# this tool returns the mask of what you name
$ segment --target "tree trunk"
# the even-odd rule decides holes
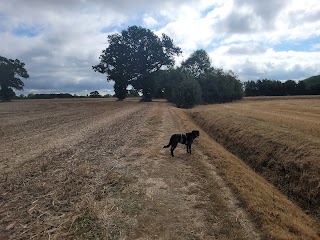
[[[152,94],[148,91],[143,90],[143,95],[141,101],[144,102],[151,102],[152,100]]]
[[[126,98],[127,92],[126,87],[127,89],[127,83],[125,83],[121,81],[117,80],[119,81],[115,81],[114,88],[115,94],[116,96],[120,101]]]
[[[16,95],[14,91],[12,89],[5,85],[1,85],[0,96],[0,100],[4,101],[2,102],[7,102],[12,101],[10,100],[16,96]]]

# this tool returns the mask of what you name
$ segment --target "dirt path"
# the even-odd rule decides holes
[[[180,145],[175,152],[176,157],[172,159],[168,149],[162,149],[172,133],[185,132],[184,125],[177,110],[164,103],[133,103],[130,107],[120,105],[113,109],[98,112],[92,117],[80,119],[74,128],[68,124],[72,119],[67,119],[50,135],[42,136],[43,141],[38,141],[28,148],[26,143],[19,142],[24,151],[24,158],[14,158],[9,153],[18,149],[17,143],[14,148],[7,145],[3,149],[9,149],[5,153],[6,173],[0,177],[0,230],[0,239],[26,239],[30,238],[41,239],[158,239],[261,239],[259,235],[246,215],[239,206],[236,199],[218,175],[197,143],[193,147],[193,155],[187,155],[184,147]],[[30,130],[30,139],[39,136]],[[56,142],[49,144],[54,135]],[[73,120],[80,116],[75,114]],[[46,130],[53,126],[48,124]]]

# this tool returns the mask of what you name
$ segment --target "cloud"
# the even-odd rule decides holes
[[[226,52],[227,54],[234,55],[249,55],[258,54],[262,54],[266,52],[266,49],[263,47],[259,45],[255,44],[237,44],[233,45],[227,47],[229,48]]]
[[[251,33],[253,32],[271,30],[275,28],[275,21],[280,12],[284,8],[288,1],[282,1],[272,0],[266,1],[244,0],[237,0],[239,1],[234,1],[231,9],[228,9],[229,14],[223,18],[216,24],[216,28],[221,32],[222,31],[228,33]]]
[[[300,1],[296,0],[286,0],[282,1],[274,0],[265,1],[245,0],[197,0],[175,1],[167,0],[159,1],[139,0],[135,1],[123,0],[80,0],[50,0],[46,1],[38,0],[12,0],[10,1],[0,1],[0,54],[8,58],[17,58],[26,63],[30,78],[25,80],[25,93],[33,91],[81,92],[85,94],[89,91],[103,89],[104,93],[108,89],[113,90],[112,83],[106,81],[106,76],[92,71],[92,65],[98,64],[100,54],[108,45],[107,36],[120,31],[132,25],[140,25],[151,29],[157,34],[166,33],[183,51],[183,56],[176,59],[179,63],[197,49],[204,49],[209,53],[214,66],[232,70],[238,74],[242,80],[261,78],[284,79],[298,79],[318,74],[320,63],[318,59],[320,51],[320,6],[317,0]]]
[[[316,43],[318,44],[314,44],[312,48],[314,50],[319,51],[320,49],[320,43]]]
[[[223,46],[209,53],[215,67],[222,68],[226,70],[230,69],[240,76],[240,80],[245,81],[259,79],[265,79],[286,80],[290,79],[295,80],[299,80],[315,75],[320,74],[320,61],[318,58],[318,52],[298,52],[290,50],[291,51],[275,51],[271,48],[265,50],[263,54],[259,53],[249,55],[235,54],[229,54],[230,47]]]
[[[158,30],[158,32],[163,32],[170,36],[174,41],[174,43],[180,46],[183,50],[183,55],[186,57],[196,50],[200,48],[205,49],[213,45],[215,40],[217,37],[216,32],[212,30],[212,25],[216,20],[217,16],[218,15],[214,13],[218,7],[214,3],[205,1],[201,1],[199,5],[195,6],[185,6],[175,13],[170,12],[165,14],[172,16],[172,20],[165,26]],[[209,8],[212,11],[208,11]]]
[[[158,23],[159,22],[152,17],[147,15],[147,17],[146,15],[143,19],[144,25],[146,25],[148,28],[156,26]]]

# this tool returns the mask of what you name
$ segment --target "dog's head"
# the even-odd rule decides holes
[[[192,135],[194,139],[200,136],[200,132],[198,130],[194,130],[193,132],[192,130]]]

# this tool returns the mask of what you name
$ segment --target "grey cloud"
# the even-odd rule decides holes
[[[237,69],[241,69],[241,80],[244,81],[261,79],[280,80],[298,80],[307,78],[315,75],[320,73],[316,65],[303,66],[300,64],[296,64],[292,67],[288,67],[288,63],[284,62],[276,64],[270,62],[264,63],[268,70],[261,71],[256,63],[252,61],[247,59],[244,63],[241,63],[234,67]]]
[[[30,60],[36,60],[38,58],[42,58],[40,57],[47,58],[52,57],[53,55],[50,49],[46,47],[42,46],[37,47],[39,48],[35,48],[29,49],[21,54],[19,54],[19,58],[24,59],[26,59],[30,64]]]
[[[261,54],[266,52],[266,50],[265,48],[261,46],[248,43],[248,44],[245,45],[231,46],[227,52],[226,52],[227,54],[236,55],[250,55]]]
[[[231,12],[226,18],[221,20],[215,27],[221,32],[232,33],[249,33],[257,31],[261,31],[270,30],[274,28],[274,23],[281,11],[286,5],[288,1],[269,0],[267,1],[245,0],[234,0],[234,4]]]
[[[101,80],[89,78],[78,81],[73,81],[67,78],[61,78],[53,80],[52,81],[52,76],[46,77],[48,76],[43,77],[39,76],[33,78],[32,81],[25,80],[25,89],[36,89],[49,90],[54,89],[58,91],[66,91],[70,92],[79,91],[98,89],[111,88],[112,90],[112,85],[106,81],[106,79],[102,80],[103,78],[99,79]]]
[[[73,93],[84,92],[92,90],[108,89],[113,90],[113,84],[107,82],[106,75],[94,72],[92,69],[92,65],[96,63],[92,58],[82,58],[74,56],[59,56],[46,51],[46,49],[36,51],[31,50],[23,54],[23,59],[26,64],[26,68],[31,78],[24,80],[25,84],[24,93],[34,92],[33,88],[44,93],[59,92],[68,92]],[[96,60],[98,62],[98,55]]]
[[[261,1],[251,0],[237,0],[239,1],[234,1],[235,4],[234,11],[237,11],[237,8],[239,8],[244,5],[246,5],[252,7],[253,11],[257,16],[261,18],[266,25],[271,24],[281,11],[288,3],[288,1],[286,0],[280,0],[282,1],[276,0]]]
[[[18,9],[27,11],[33,10],[40,9],[44,11],[60,11],[63,13],[69,12],[86,13],[92,11],[110,12],[111,10],[126,13],[134,11],[142,11],[150,9],[159,9],[179,7],[180,5],[184,5],[198,2],[195,0],[176,1],[166,0],[159,1],[139,0],[134,1],[130,0],[81,0],[83,1],[75,0],[49,0],[45,1],[41,0],[28,0],[27,2],[23,0],[11,0],[11,5],[16,7]]]
[[[305,23],[311,23],[320,21],[320,11],[313,11],[309,12],[305,10],[301,10],[297,11],[291,12],[289,14],[289,21],[291,25],[291,27],[295,27],[295,26],[304,24]]]
[[[260,75],[261,74],[258,69],[256,64],[253,62],[247,59],[245,62],[237,64],[238,65],[233,67],[236,69],[240,69],[241,71],[241,80],[245,81],[250,80],[255,77]]]
[[[27,79],[24,81],[25,85],[24,90],[25,93],[30,93],[34,88],[41,92],[46,93],[57,92],[55,93],[64,92],[74,93],[77,92],[83,92],[95,90],[108,89],[113,90],[113,84],[107,81],[105,76],[96,74],[97,73],[88,74],[80,80],[75,81],[72,75],[64,72],[56,72],[55,74],[51,73],[47,74],[38,74],[34,75],[31,79]]]
[[[224,24],[221,24],[219,28],[220,30],[225,31],[231,33],[247,33],[252,32],[255,30],[252,24],[255,20],[255,18],[248,13],[248,14],[234,12],[225,20]]]

